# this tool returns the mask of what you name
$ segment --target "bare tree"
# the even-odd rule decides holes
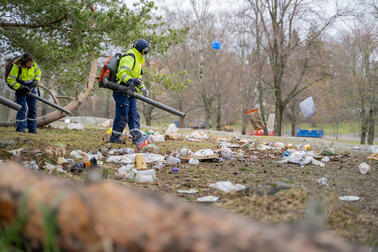
[[[289,102],[296,96],[315,82],[305,84],[301,81],[307,73],[310,58],[305,57],[301,65],[303,66],[300,77],[297,82],[290,89],[285,92],[284,89],[286,84],[285,79],[288,69],[288,61],[301,44],[320,37],[324,30],[330,26],[340,14],[339,12],[329,18],[325,18],[319,11],[315,11],[311,2],[312,1],[298,0],[247,0],[252,10],[257,13],[261,21],[264,37],[266,41],[260,41],[260,43],[268,55],[272,76],[272,81],[265,81],[272,91],[275,101],[275,112],[276,116],[275,135],[281,135],[282,125],[284,112]],[[307,33],[306,39],[300,40],[299,34],[299,30],[303,30],[304,35]],[[310,27],[306,29],[306,22],[311,23]]]

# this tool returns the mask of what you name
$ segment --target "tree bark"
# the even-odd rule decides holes
[[[21,167],[13,163],[8,163],[0,167],[0,223],[6,226],[17,218],[17,211],[20,201],[25,193],[27,202],[24,209],[28,215],[25,223],[22,227],[22,237],[27,241],[32,241],[30,245],[34,251],[42,249],[45,237],[43,216],[41,212],[41,205],[46,206],[49,210],[51,218],[56,224],[56,240],[62,251],[219,251],[290,251],[294,252],[311,251],[368,251],[362,248],[358,248],[329,232],[310,225],[280,225],[276,226],[253,222],[245,218],[218,209],[214,209],[185,204],[167,196],[162,196],[144,191],[137,192],[118,184],[107,181],[88,184],[84,185],[42,174],[37,175],[32,170]]]
[[[375,130],[375,115],[373,108],[370,108],[369,110],[368,125],[368,135],[367,139],[368,145],[372,145],[374,144]]]
[[[93,89],[95,81],[96,81],[97,63],[97,59],[93,59],[91,62],[90,73],[89,73],[87,85],[83,92],[76,99],[72,101],[64,107],[66,109],[72,111],[77,109],[85,100],[90,94],[91,90]],[[66,116],[66,113],[59,111],[55,111],[37,118],[37,126],[39,127],[50,124],[51,123],[60,119]]]

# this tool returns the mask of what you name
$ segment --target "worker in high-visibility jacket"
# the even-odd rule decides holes
[[[127,96],[127,94],[120,92],[113,92],[113,96],[115,101],[115,117],[112,130],[112,134],[110,138],[110,142],[115,143],[126,143],[120,139],[123,131],[127,124],[128,124],[133,143],[135,144],[143,138],[143,136],[140,130],[140,116],[137,107],[136,98]],[[148,53],[150,48],[148,42],[143,39],[138,40],[133,48],[127,51],[126,55],[121,58],[118,68],[117,79],[118,84],[125,86],[134,90],[138,89],[142,92],[144,96],[148,96],[148,92],[142,80],[142,65],[145,61],[144,56]]]
[[[17,112],[16,117],[16,131],[21,132],[25,132],[27,127],[29,133],[37,133],[36,128],[37,130],[36,118],[37,116],[36,99],[28,96],[27,93],[30,92],[36,94],[36,87],[39,85],[41,76],[41,70],[35,62],[31,54],[26,53],[14,60],[13,65],[9,74],[7,78],[7,83],[10,87],[16,91],[16,102],[23,107]]]

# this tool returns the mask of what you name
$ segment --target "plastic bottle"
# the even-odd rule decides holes
[[[84,162],[79,162],[74,164],[70,167],[70,171],[75,173],[80,173],[84,171],[84,170],[89,168],[93,168],[97,167],[97,159],[93,157],[89,160],[83,161]]]

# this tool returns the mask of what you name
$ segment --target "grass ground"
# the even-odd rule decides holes
[[[309,213],[314,212],[311,206],[317,202],[321,205],[320,217],[324,215],[324,225],[328,228],[345,237],[351,241],[371,247],[378,247],[378,210],[377,163],[371,163],[373,170],[365,176],[358,172],[358,165],[363,162],[367,162],[368,152],[348,152],[339,160],[328,163],[324,168],[310,164],[302,168],[298,165],[277,163],[281,158],[282,150],[268,151],[263,151],[244,149],[247,158],[243,160],[237,160],[217,162],[201,162],[199,167],[185,163],[177,165],[180,170],[176,173],[171,173],[172,165],[168,165],[157,171],[157,178],[155,183],[138,183],[128,180],[118,180],[114,174],[121,165],[104,162],[101,167],[105,178],[123,184],[174,195],[185,200],[195,202],[198,197],[208,195],[216,195],[221,199],[213,205],[243,215],[248,216],[252,219],[266,222],[275,223],[298,221],[313,221],[318,217]],[[23,148],[23,160],[36,160],[41,168],[46,161],[55,164],[59,155],[69,156],[70,151],[79,149],[86,152],[99,150],[104,146],[116,148],[121,147],[133,147],[129,140],[126,145],[111,145],[105,142],[109,137],[104,130],[94,129],[87,129],[80,131],[64,129],[40,129],[38,135],[16,133],[13,128],[0,128],[0,142],[9,144],[1,144],[0,159],[11,159],[10,149]],[[219,147],[213,134],[207,142],[191,142],[181,139],[156,144],[159,149],[154,152],[165,155],[180,149],[185,145],[193,151],[206,148],[218,149]],[[247,186],[247,190],[241,192],[225,194],[212,190],[208,185],[223,180],[229,180],[234,183],[240,183]],[[273,195],[259,193],[266,183],[272,183],[283,182],[291,188],[279,191]],[[356,195],[360,197],[360,201],[350,202],[345,202],[338,199],[342,195]],[[83,181],[83,175],[63,174],[51,174],[79,181]],[[273,141],[289,142],[293,139],[272,138],[259,138],[258,142]],[[322,177],[327,177],[329,187],[320,187],[316,181]],[[177,189],[195,189],[199,191],[195,194],[179,194]],[[325,144],[312,144],[310,138],[309,142],[315,151],[321,151]],[[38,156],[34,154],[39,151],[44,154]]]

